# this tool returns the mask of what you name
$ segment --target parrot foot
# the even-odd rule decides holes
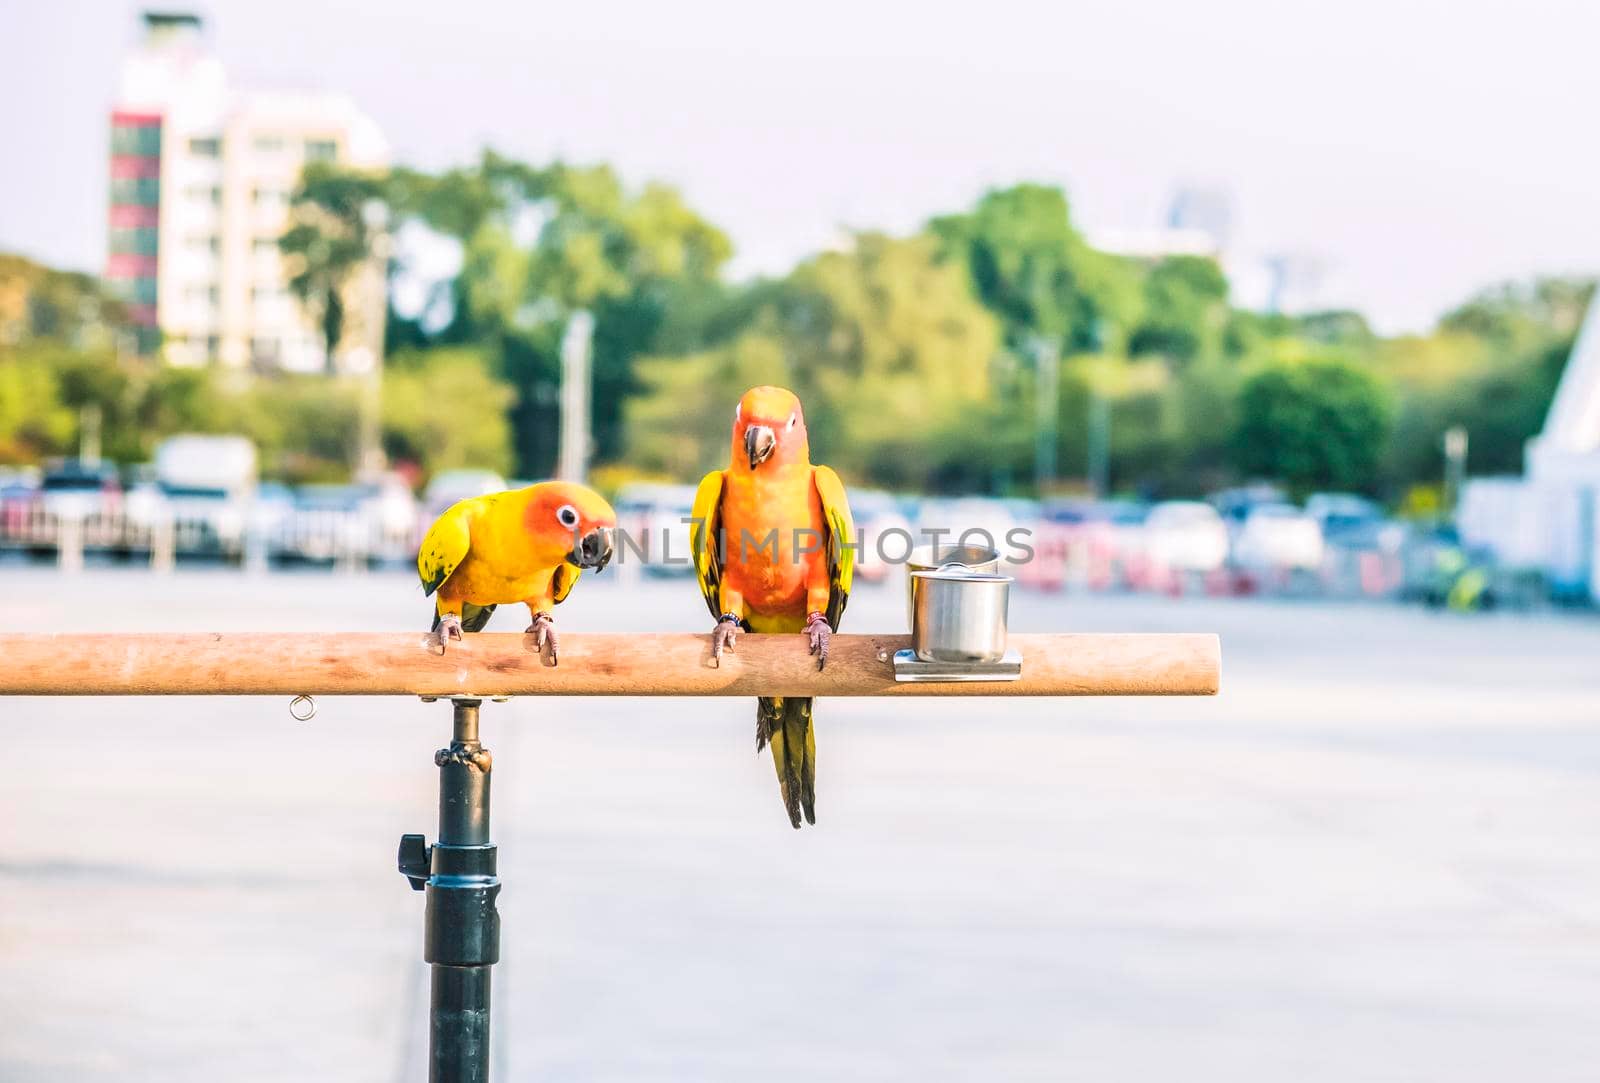
[[[803,632],[808,638],[810,653],[818,657],[818,668],[820,672],[825,666],[827,659],[832,630],[823,614],[815,611],[808,615],[806,627]]]
[[[547,645],[549,659],[547,664],[552,667],[558,665],[558,639],[552,616],[545,612],[537,612],[525,633],[534,635],[534,649],[542,655]]]
[[[736,638],[740,630],[739,618],[732,614],[725,614],[717,623],[711,635],[711,658],[719,669],[722,654],[724,650],[731,652],[735,651]]]
[[[461,641],[463,637],[461,617],[451,614],[445,614],[440,616],[435,632],[439,646],[439,654],[446,654],[447,645],[450,640]]]

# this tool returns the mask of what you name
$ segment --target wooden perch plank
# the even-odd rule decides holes
[[[0,634],[0,695],[349,695],[503,696],[510,695],[646,696],[952,696],[1212,695],[1219,689],[1220,643],[1213,634],[1016,634],[1009,643],[1023,654],[1022,679],[1008,683],[894,683],[890,658],[910,641],[905,635],[835,635],[827,667],[819,673],[800,635],[742,635],[735,652],[713,667],[707,634],[562,634],[559,667],[546,667],[533,652],[531,635],[499,633],[470,634],[442,656],[431,637],[414,633],[287,634],[213,633],[205,634]]]

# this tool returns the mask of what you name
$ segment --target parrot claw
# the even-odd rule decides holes
[[[807,624],[804,633],[808,638],[810,653],[818,657],[818,671],[825,668],[832,631],[824,615],[819,612],[812,612],[808,617]]]
[[[711,637],[711,658],[719,669],[723,651],[734,652],[739,625],[736,620],[725,617],[716,624]]]
[[[534,645],[537,652],[543,654],[546,646],[548,646],[549,666],[553,667],[558,664],[558,638],[551,614],[539,612],[534,615],[533,621],[525,632],[534,636]]]
[[[464,638],[460,617],[452,614],[446,614],[441,616],[435,633],[438,641],[440,655],[446,653],[447,645],[450,640],[460,641]]]

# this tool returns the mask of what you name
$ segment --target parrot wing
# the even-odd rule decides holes
[[[417,558],[417,567],[426,595],[433,595],[457,568],[469,551],[471,539],[470,522],[470,501],[460,501],[449,508],[435,521],[423,539]]]
[[[554,570],[551,583],[553,603],[559,604],[564,601],[581,575],[581,569],[567,562],[563,562]]]
[[[720,619],[723,614],[720,609],[720,584],[722,576],[721,547],[718,543],[721,530],[721,500],[724,481],[724,471],[712,471],[703,478],[697,489],[691,512],[691,550],[695,573],[703,596],[714,619]]]
[[[836,472],[826,466],[816,466],[813,470],[813,481],[819,496],[829,536],[827,553],[831,589],[826,617],[830,626],[836,631],[848,600],[853,577],[855,530],[844,487]]]

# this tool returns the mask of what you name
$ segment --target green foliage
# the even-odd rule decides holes
[[[779,382],[793,388],[807,405],[807,420],[814,448],[851,477],[887,485],[920,487],[940,472],[930,451],[944,434],[971,427],[972,412],[986,409],[989,397],[989,365],[999,346],[998,322],[970,295],[963,269],[939,259],[936,241],[927,235],[900,239],[871,233],[857,235],[848,251],[825,253],[803,264],[784,281],[755,286],[747,329],[724,344],[684,356],[654,358],[641,367],[645,391],[629,405],[630,454],[642,468],[669,470],[684,476],[726,462],[732,403],[746,386]]]
[[[335,380],[321,376],[286,373],[259,379],[224,400],[223,416],[232,416],[229,430],[242,432],[256,442],[264,474],[295,482],[321,482],[345,480],[356,451],[360,390],[353,381]]]
[[[1144,315],[1127,342],[1130,354],[1160,354],[1180,365],[1190,363],[1203,356],[1214,357],[1220,353],[1222,337],[1228,321],[1226,279],[1213,259],[1191,256],[1175,256],[1160,261],[1150,272],[1144,282]]]
[[[67,449],[75,430],[76,414],[62,402],[56,367],[51,356],[36,352],[0,357],[0,462],[15,463],[36,462],[47,456],[61,454]]]
[[[683,322],[688,315],[713,308],[720,289],[717,276],[733,250],[725,234],[687,205],[673,188],[655,183],[630,191],[608,166],[575,166],[559,162],[538,168],[487,152],[477,165],[433,176],[397,170],[390,182],[391,211],[396,220],[415,219],[463,245],[463,268],[453,284],[454,316],[449,326],[432,336],[404,329],[410,345],[473,344],[483,349],[517,398],[510,411],[517,472],[536,477],[554,468],[560,372],[559,345],[565,324],[577,310],[587,310],[596,320],[592,346],[593,430],[597,453],[603,460],[622,453],[622,408],[639,387],[635,370],[640,358],[669,349],[697,349],[706,340]]]
[[[1575,335],[1594,292],[1594,281],[1587,279],[1554,277],[1535,279],[1527,283],[1505,283],[1481,292],[1461,306],[1446,314],[1440,321],[1441,331],[1468,334],[1489,343],[1498,349],[1514,352],[1526,352],[1551,339],[1565,339]]]
[[[1325,355],[1273,362],[1245,379],[1238,396],[1238,420],[1232,444],[1233,463],[1242,476],[1281,479],[1298,492],[1320,489],[1367,491],[1373,487],[1390,423],[1390,405],[1385,391],[1370,371],[1337,357]]]
[[[382,390],[382,424],[384,449],[392,462],[417,464],[429,472],[466,467],[485,468],[508,474],[512,467],[511,438],[507,412],[515,397],[510,387],[493,377],[481,352],[464,348],[442,347],[393,357]]]
[[[1441,319],[1438,331],[1428,336],[1403,336],[1376,344],[1373,364],[1396,385],[1399,400],[1394,435],[1381,477],[1385,488],[1399,493],[1415,483],[1437,480],[1444,470],[1441,443],[1444,430],[1459,424],[1469,432],[1468,470],[1474,474],[1520,472],[1524,445],[1540,429],[1594,286],[1591,280],[1557,278],[1505,284],[1483,291]]]
[[[1070,221],[1066,197],[1059,189],[1031,183],[988,192],[970,213],[934,218],[928,228],[939,241],[942,253],[966,266],[978,298],[1002,320],[1009,344],[1024,348],[1034,336],[1043,336],[1068,351],[1098,349],[1105,339],[1133,323],[1138,310],[1137,279],[1132,264],[1090,249]]]
[[[0,348],[37,340],[44,340],[82,350],[109,350],[124,331],[125,312],[121,302],[113,298],[98,280],[88,275],[51,269],[19,255],[0,253]]]
[[[307,165],[292,200],[290,225],[278,242],[284,256],[290,292],[316,316],[323,335],[327,362],[331,368],[337,347],[345,334],[346,307],[343,295],[349,280],[373,258],[373,238],[381,223],[387,181],[380,175],[349,170],[315,161]]]
[[[591,428],[599,467],[688,480],[725,459],[732,402],[748,385],[782,382],[804,398],[816,453],[855,481],[920,490],[1031,492],[1041,360],[1059,357],[1055,455],[1061,487],[1082,483],[1092,404],[1109,403],[1112,483],[1117,489],[1186,496],[1254,474],[1283,478],[1296,487],[1357,487],[1396,497],[1440,477],[1439,435],[1453,424],[1468,428],[1472,472],[1514,471],[1542,420],[1594,284],[1558,277],[1487,289],[1446,315],[1432,333],[1382,338],[1356,313],[1262,314],[1230,308],[1227,282],[1215,261],[1186,255],[1147,262],[1096,251],[1083,240],[1060,189],[1031,183],[996,189],[908,237],[865,232],[775,278],[736,285],[722,279],[733,248],[725,234],[665,184],[628,185],[607,165],[529,164],[487,151],[475,163],[435,173],[402,168],[377,176],[315,164],[303,176],[281,244],[294,292],[317,317],[330,352],[353,330],[341,297],[352,276],[375,272],[383,236],[417,223],[460,245],[462,267],[441,289],[443,320],[390,320],[380,429],[389,456],[427,471],[472,464],[538,477],[555,465],[562,333],[580,310],[593,316]],[[179,431],[242,432],[257,440],[267,474],[301,480],[343,478],[358,429],[362,386],[345,380],[172,368],[128,357],[122,310],[95,281],[0,254],[0,460],[27,460],[74,451],[85,407],[99,411],[106,455],[123,462],[146,459],[162,436]]]
[[[1365,318],[1359,313],[1347,310],[1328,310],[1319,312],[1308,313],[1292,319],[1292,326],[1299,335],[1310,342],[1364,351],[1368,351],[1376,344],[1378,339]]]
[[[643,359],[637,373],[643,392],[628,401],[625,420],[628,437],[627,461],[639,471],[692,481],[709,469],[725,465],[729,454],[732,405],[745,388],[764,384],[791,385],[793,379],[782,340],[769,317],[768,326],[753,328],[721,346],[690,354]]]

